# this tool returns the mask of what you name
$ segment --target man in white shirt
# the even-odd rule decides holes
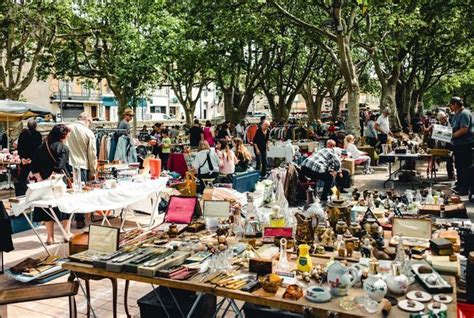
[[[385,108],[382,113],[378,118],[375,124],[375,129],[378,133],[379,141],[383,144],[387,142],[387,138],[390,133],[391,135],[389,119],[390,110],[387,108]]]
[[[71,167],[77,167],[81,169],[81,181],[86,182],[95,177],[97,163],[96,142],[95,136],[89,127],[92,121],[92,117],[82,112],[78,117],[76,121],[67,126],[71,129],[69,136],[66,140],[66,144],[69,149],[69,159]],[[85,225],[84,218],[84,214],[76,214],[76,228],[83,228]]]
[[[245,132],[245,123],[246,122],[242,121],[240,123],[236,125],[235,129],[236,133],[236,137],[241,138],[243,140],[244,140]]]
[[[388,135],[391,135],[390,127],[389,118],[390,111],[389,108],[385,108],[382,113],[378,118],[376,122],[374,127],[377,132],[378,135],[379,145],[386,144],[388,140]],[[379,160],[380,163],[383,163],[382,160]]]

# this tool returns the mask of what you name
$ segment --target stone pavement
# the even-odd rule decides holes
[[[53,300],[48,300],[17,304],[8,306],[8,317],[13,318],[21,318],[25,317],[32,318],[68,317],[68,304],[67,299],[57,299]],[[14,238],[15,250],[5,255],[6,267],[10,266],[27,257],[36,256],[46,254],[31,230],[15,235]],[[98,317],[112,317],[112,300],[110,280],[105,279],[98,281],[91,281],[92,304]],[[361,190],[368,189],[382,189],[383,182],[387,177],[387,169],[384,167],[377,167],[375,175],[361,175],[359,169],[354,178],[354,186]],[[142,283],[130,282],[129,303],[130,312],[134,317],[139,317],[139,310],[136,300],[143,296],[153,289],[150,285]],[[126,317],[123,303],[124,281],[118,281],[118,317]],[[83,294],[80,290],[78,296],[76,297],[79,317],[86,317],[86,302]],[[0,275],[0,284],[1,288],[5,288],[11,284],[18,284],[5,275]],[[474,222],[474,205],[467,202],[468,212],[470,217]],[[146,226],[150,217],[146,215],[139,215],[140,223]],[[406,185],[395,183],[395,187],[397,191],[403,191],[410,187]],[[65,255],[67,247],[64,243],[57,251],[58,255]],[[45,230],[43,225],[39,229],[40,235],[45,236]],[[66,281],[67,275],[55,280],[54,282]],[[422,164],[419,171],[426,174]],[[53,246],[48,249],[55,250],[59,246]],[[135,224],[130,222],[126,225],[131,227]],[[117,218],[113,223],[117,223]],[[73,228],[74,232],[78,231]]]

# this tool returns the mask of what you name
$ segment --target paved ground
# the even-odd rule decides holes
[[[54,300],[41,301],[12,305],[8,306],[8,317],[13,318],[27,317],[31,318],[62,317],[68,317],[68,306],[66,298]],[[7,268],[28,256],[44,255],[45,253],[32,231],[27,231],[14,236],[15,251],[4,255]],[[112,309],[111,302],[112,298],[110,284],[109,280],[91,281],[92,304],[96,310],[97,317],[112,317]],[[387,177],[386,167],[377,168],[376,174],[370,175],[366,175],[356,174],[355,179],[354,186],[361,190],[366,189],[382,189],[383,182]],[[152,286],[145,284],[132,282],[130,287],[129,300],[130,311],[135,317],[139,317],[139,311],[136,300],[152,290]],[[125,317],[123,302],[124,282],[120,280],[119,285],[118,312],[120,317]],[[77,300],[79,317],[85,317],[86,311],[86,301],[80,290]],[[12,282],[6,275],[0,275],[0,283],[1,289],[11,286]],[[49,247],[52,250],[58,249],[58,255],[65,255],[66,251],[66,244],[60,246]],[[474,220],[474,204],[466,203],[471,220]],[[397,191],[403,191],[410,187],[406,185],[396,183],[395,187]],[[148,224],[149,217],[142,214],[139,218],[140,222],[144,225]],[[44,227],[40,227],[39,232],[41,236],[45,237],[45,232]],[[55,280],[55,282],[66,281],[66,276]],[[130,223],[126,225],[130,227],[135,224]],[[425,171],[421,165],[420,172]]]

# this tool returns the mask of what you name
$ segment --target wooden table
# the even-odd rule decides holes
[[[360,308],[350,311],[343,310],[339,303],[340,298],[333,298],[330,302],[324,303],[312,303],[308,301],[303,297],[297,301],[287,300],[282,298],[285,289],[280,287],[276,294],[271,294],[266,292],[262,289],[249,293],[238,290],[231,290],[200,282],[202,276],[199,275],[189,281],[180,281],[156,277],[151,278],[128,273],[116,273],[101,269],[84,266],[76,263],[64,263],[63,268],[79,273],[84,273],[102,276],[112,278],[122,279],[146,283],[201,293],[211,294],[224,298],[248,302],[253,304],[269,306],[275,308],[301,313],[306,309],[312,310],[313,314],[319,317],[327,316],[331,312],[337,312],[339,318],[370,317],[381,317],[380,312],[373,314],[369,314],[364,308]],[[448,313],[447,317],[456,317],[456,294],[452,293],[453,302],[448,305]],[[393,307],[389,317],[409,317],[409,313],[401,310],[397,306]],[[349,296],[352,297],[363,294],[362,288],[353,288],[349,290]],[[456,290],[456,283],[454,277],[449,276],[444,278],[453,286],[453,290]],[[313,257],[313,264],[319,263],[323,264],[329,260],[326,259]],[[410,286],[410,290],[421,290],[423,289],[416,283]],[[400,296],[399,299],[404,299],[404,296]]]

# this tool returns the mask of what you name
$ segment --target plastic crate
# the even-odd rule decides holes
[[[194,292],[171,288],[163,287],[159,287],[137,300],[140,311],[140,317],[145,318],[166,317],[166,314],[162,306],[156,296],[155,292],[159,295],[170,317],[181,317],[181,314],[173,299],[170,294],[170,289],[179,304],[181,309],[186,316],[190,310],[197,296]],[[216,297],[213,295],[206,294],[200,300],[192,316],[190,317],[199,318],[211,318],[214,313],[216,306]]]

